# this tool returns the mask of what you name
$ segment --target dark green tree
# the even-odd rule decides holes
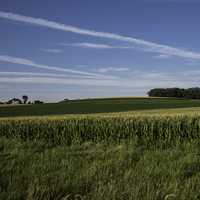
[[[151,89],[148,93],[149,96],[152,97],[170,97],[181,98],[196,99],[200,99],[200,88],[196,87],[197,88],[190,88],[186,89],[180,88],[157,88]]]
[[[25,104],[26,104],[28,100],[28,96],[27,95],[23,95],[22,97],[24,105]]]

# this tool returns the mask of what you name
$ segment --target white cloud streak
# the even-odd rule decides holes
[[[68,46],[79,47],[84,48],[99,49],[134,49],[134,47],[124,46],[115,46],[106,44],[92,43],[83,42],[79,43],[66,44],[62,44],[60,45]]]
[[[69,73],[83,75],[90,76],[98,78],[115,78],[113,77],[95,73],[86,72],[75,70],[63,68],[52,66],[45,65],[36,63],[33,61],[28,59],[20,58],[13,57],[5,55],[0,55],[0,61],[5,62],[16,64],[22,64],[20,65],[30,66],[35,68],[39,68],[42,69],[55,71]]]
[[[114,72],[126,72],[130,70],[129,68],[125,67],[118,67],[120,68],[112,67],[103,67],[105,68],[101,67],[103,68],[96,69],[96,71],[101,73]]]
[[[6,71],[8,72],[2,71],[4,72],[0,71],[0,77],[4,76],[11,77],[15,76],[28,77],[32,77],[36,76],[37,77],[49,77],[66,78],[76,78],[93,79],[99,79],[96,77],[88,76],[84,76],[84,77],[80,75],[64,74],[47,73],[43,73],[27,72],[15,72],[11,71],[13,72]]]
[[[30,73],[26,72],[0,72],[1,77],[0,79],[0,83],[7,84],[22,84],[24,83],[38,85],[36,84],[57,85],[67,85],[82,86],[114,87],[128,89],[134,88],[141,89],[146,89],[143,91],[147,91],[151,88],[157,87],[159,84],[159,87],[193,87],[199,84],[200,79],[199,77],[200,71],[190,71],[179,73],[167,73],[148,71],[140,71],[132,73],[132,77],[134,78],[104,79],[90,79],[78,77],[70,78],[66,78],[62,76],[57,76],[53,77],[52,74],[46,74],[43,77],[42,74],[34,73],[34,76],[29,77]],[[18,75],[16,76],[10,76],[13,75]],[[184,81],[183,79],[184,76]]]
[[[166,59],[171,58],[171,55],[164,54],[160,54],[160,55],[155,56],[155,58],[162,59]]]
[[[96,79],[85,79],[81,78],[75,79],[70,78],[68,79],[59,78],[47,77],[1,77],[0,82],[3,83],[18,83],[37,84],[51,84],[56,85],[54,84],[63,85],[70,85],[89,86],[120,86],[120,84],[118,81],[114,80],[110,80],[104,79],[106,80],[100,79],[102,80]]]
[[[57,54],[63,52],[59,49],[39,49],[42,51],[48,53],[53,53]]]
[[[90,30],[77,27],[60,23],[39,18],[35,18],[21,15],[7,12],[0,11],[0,18],[8,19],[9,20],[21,22],[43,27],[51,28],[52,29],[75,33],[77,34],[86,35],[94,37],[104,38],[121,41],[128,42],[133,44],[140,49],[144,51],[152,52],[161,54],[174,56],[182,58],[193,59],[200,60],[200,53],[182,49],[156,43],[136,38],[113,33]]]

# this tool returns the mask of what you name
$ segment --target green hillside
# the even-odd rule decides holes
[[[171,98],[110,98],[106,99],[95,99],[77,100],[73,100],[65,102],[57,103],[52,103],[36,105],[0,106],[0,117],[23,116],[33,116],[50,115],[73,114],[82,114],[99,113],[120,112],[153,109],[179,108],[200,107],[200,101],[198,100],[179,99]]]

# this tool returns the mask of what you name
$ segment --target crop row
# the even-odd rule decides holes
[[[100,142],[119,143],[123,141],[128,141],[132,140],[143,143],[149,144],[149,145],[157,143],[162,144],[170,144],[176,142],[181,142],[184,140],[194,140],[198,141],[200,137],[200,116],[163,116],[143,117],[145,116],[126,117],[120,116],[122,117],[86,117],[78,118],[75,117],[59,119],[50,119],[46,118],[42,119],[16,120],[0,120],[0,136],[4,136],[8,138],[19,138],[25,141],[29,140],[38,141],[43,141],[57,145],[62,144],[70,145],[74,143],[93,142],[97,143]]]

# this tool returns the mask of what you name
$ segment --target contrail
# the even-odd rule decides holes
[[[191,59],[195,59],[199,60],[200,58],[200,53],[186,50],[169,46],[148,41],[132,37],[130,37],[114,33],[96,31],[92,30],[85,29],[73,26],[60,23],[39,18],[35,18],[7,12],[0,11],[0,18],[8,19],[9,20],[21,22],[43,27],[51,28],[52,29],[75,33],[77,34],[86,35],[94,37],[104,38],[121,41],[128,42],[129,42],[135,45],[141,50],[151,52],[179,57],[184,58]]]

